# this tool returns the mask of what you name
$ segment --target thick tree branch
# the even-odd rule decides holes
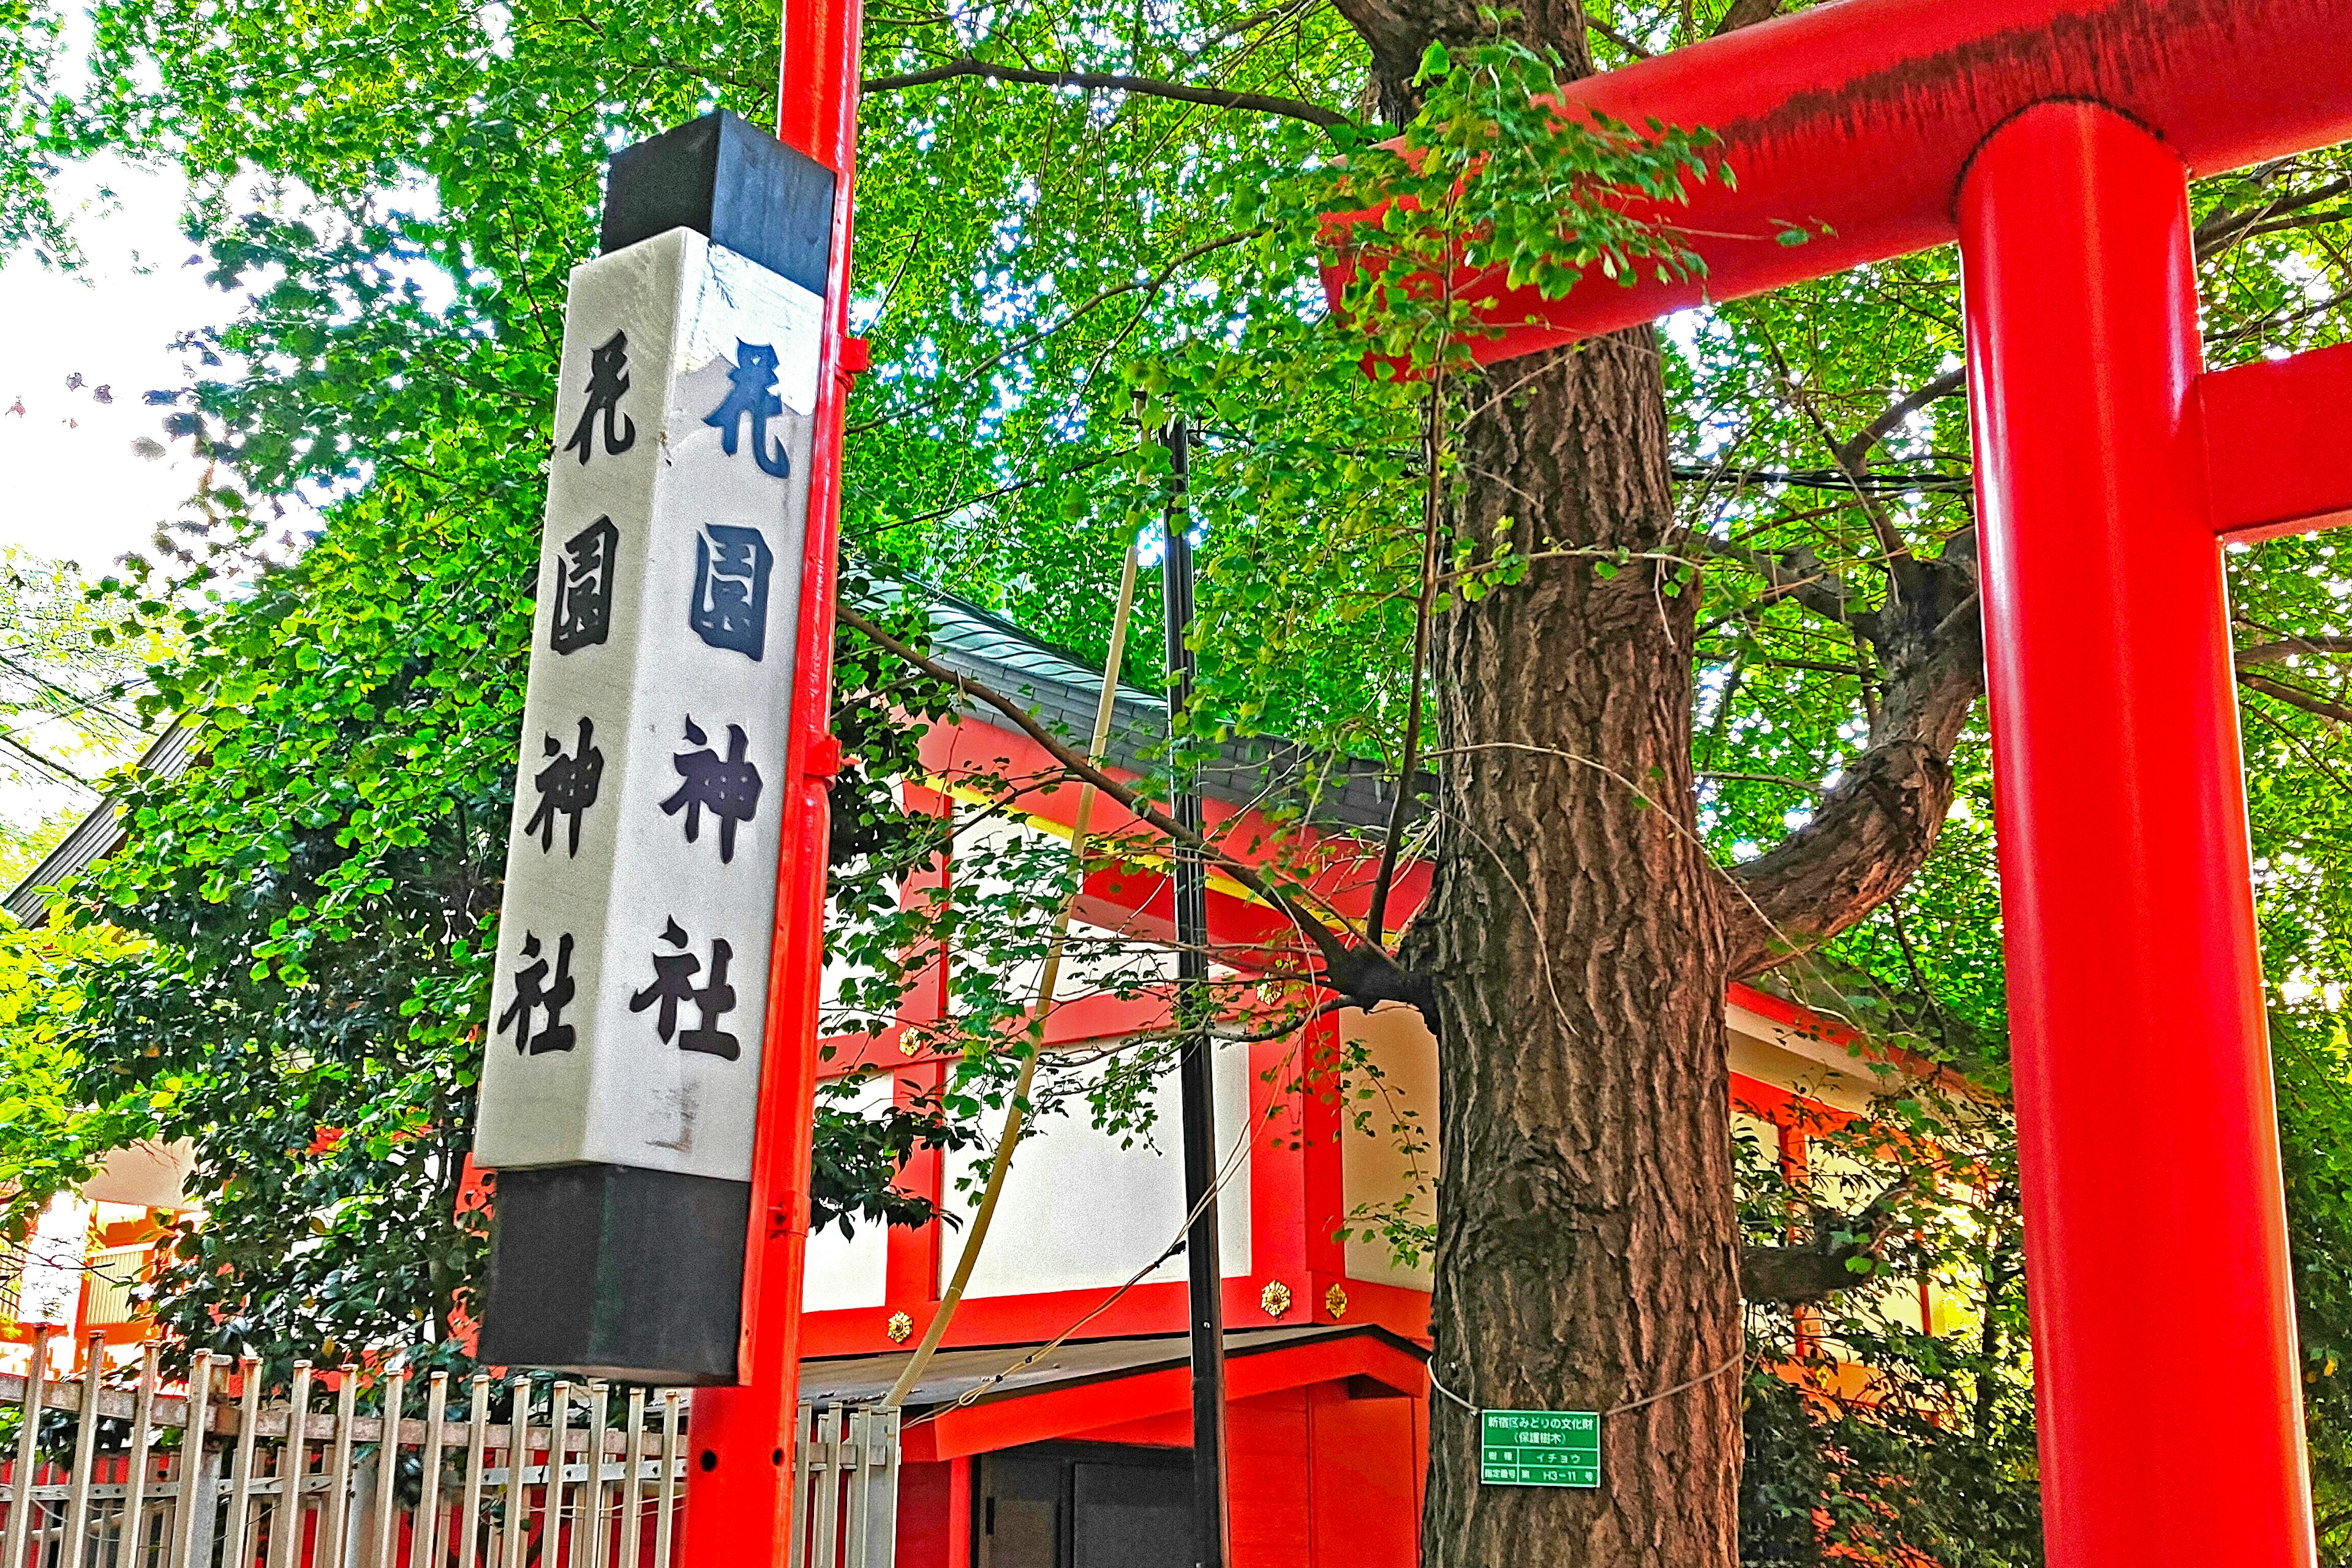
[[[1652,52],[1607,24],[1588,16],[1584,22],[1589,30],[1606,39],[1637,59],[1652,58]]]
[[[1868,745],[1820,802],[1811,820],[1762,857],[1732,870],[1726,918],[1733,977],[1757,973],[1811,948],[1857,921],[1901,889],[1930,852],[1953,796],[1950,753],[1985,684],[1973,532],[1956,535],[1939,559],[1893,562],[1894,591],[1874,618],[1871,640],[1890,675]]]
[[[1734,0],[1712,32],[1718,37],[1771,19],[1780,13],[1780,0]]]
[[[1898,1207],[1915,1189],[1909,1180],[1897,1181],[1852,1217],[1815,1205],[1810,1211],[1812,1245],[1782,1247],[1745,1246],[1741,1248],[1740,1273],[1743,1298],[1751,1303],[1814,1304],[1842,1289],[1872,1282],[1881,1277],[1880,1255],[1890,1235],[1897,1228]],[[1857,1260],[1867,1263],[1861,1270],[1852,1267]]]
[[[1150,78],[1111,73],[1042,70],[1005,66],[967,58],[925,70],[869,79],[861,83],[861,91],[872,93],[904,89],[966,78],[1012,83],[1123,92],[1201,105],[1288,117],[1328,128],[1348,123],[1350,118],[1342,112],[1298,100],[1219,89],[1196,87]]]
[[[2233,663],[2241,670],[2307,654],[2352,653],[2352,637],[2288,637],[2240,648],[2233,653]]]
[[[1966,367],[1958,368],[1935,377],[1883,411],[1834,451],[1841,471],[1858,479],[1870,451],[1912,415],[1934,403],[1959,392],[1965,387]]]
[[[1796,1305],[1817,1304],[1841,1289],[1871,1282],[1878,1276],[1875,1267],[1859,1273],[1847,1267],[1851,1259],[1870,1258],[1870,1248],[1860,1245],[1826,1251],[1800,1247],[1742,1247],[1740,1260],[1741,1296],[1749,1302]]]
[[[2352,709],[2289,684],[2281,682],[2258,673],[2242,668],[2237,675],[2238,681],[2248,689],[2337,723],[2352,723]]]
[[[1765,577],[1766,591],[1739,612],[1743,614],[1783,599],[1792,599],[1825,619],[1862,630],[1866,637],[1875,637],[1874,614],[1861,595],[1809,548],[1801,546],[1780,552],[1759,551],[1698,533],[1693,542],[1709,555],[1739,563]],[[1702,639],[1723,623],[1721,619],[1698,628],[1696,636]]]

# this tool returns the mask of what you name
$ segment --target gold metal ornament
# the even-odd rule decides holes
[[[1278,1279],[1267,1283],[1263,1289],[1260,1298],[1261,1307],[1270,1318],[1278,1319],[1289,1310],[1293,1301],[1293,1295],[1288,1286]]]
[[[1325,1307],[1331,1317],[1336,1320],[1344,1318],[1349,1303],[1348,1296],[1340,1285],[1335,1282],[1328,1289],[1324,1300]]]
[[[886,1328],[886,1334],[893,1343],[903,1343],[911,1336],[914,1325],[910,1315],[903,1310],[893,1314],[888,1320]]]

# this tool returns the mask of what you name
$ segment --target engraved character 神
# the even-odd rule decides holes
[[[543,851],[551,851],[557,816],[568,817],[568,855],[575,857],[580,844],[583,815],[597,799],[605,758],[594,743],[592,720],[580,718],[576,750],[566,757],[561,742],[551,734],[544,738],[544,752],[551,760],[532,779],[540,799],[523,831],[526,837],[538,833]]]
[[[748,738],[740,725],[727,725],[729,750],[724,759],[708,746],[708,734],[688,715],[683,732],[688,742],[702,749],[673,755],[673,766],[683,781],[678,790],[660,805],[666,816],[686,810],[685,835],[688,843],[698,842],[702,811],[709,809],[717,820],[722,863],[731,862],[738,824],[752,820],[763,784],[755,765],[747,760]]]

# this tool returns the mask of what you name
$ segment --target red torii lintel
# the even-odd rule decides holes
[[[1738,184],[1695,186],[1690,206],[1659,209],[1708,264],[1704,279],[1623,288],[1593,278],[1561,301],[1503,293],[1494,320],[1517,323],[1475,351],[1489,363],[1957,239],[1961,250],[2000,854],[2049,1559],[2059,1568],[2278,1568],[2315,1559],[2221,544],[2330,525],[2352,513],[2331,415],[2352,403],[2352,350],[2330,350],[2208,374],[2201,368],[2188,178],[2352,139],[2352,0],[1843,0],[1572,85],[1562,108],[1716,131]],[[1801,247],[1773,240],[1791,222],[1815,235]],[[2195,1325],[2198,1354],[2181,1358],[2180,1326]]]

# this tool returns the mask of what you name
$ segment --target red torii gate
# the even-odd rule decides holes
[[[1738,185],[1703,185],[1676,222],[1708,265],[1703,279],[1623,289],[1595,280],[1560,300],[1504,293],[1495,320],[1531,320],[1475,351],[1491,362],[1958,239],[1961,255],[2002,880],[2048,1549],[2063,1568],[2274,1568],[2315,1560],[2291,1292],[2221,542],[2326,526],[2352,515],[2352,476],[2324,414],[2352,408],[2352,347],[2208,374],[2201,365],[2187,179],[2352,139],[2352,0],[1843,0],[1574,84],[1562,109],[1715,131]],[[1783,219],[1821,233],[1802,247],[1772,243]]]
[[[2285,1236],[2219,542],[2321,527],[2352,514],[2352,466],[2332,465],[2325,408],[2352,406],[2352,347],[2210,374],[2201,372],[2186,179],[2352,138],[2352,0],[1843,0],[1573,85],[1563,106],[1715,131],[1739,186],[1704,185],[1682,216],[1709,269],[1703,280],[1503,297],[1498,320],[1534,320],[1476,349],[1492,362],[1958,239],[1963,260],[1990,693],[2050,1558],[2063,1568],[2269,1568],[2314,1561]],[[746,1274],[742,1384],[698,1396],[687,1562],[782,1562],[807,1189],[825,821],[821,788],[838,751],[825,732],[843,397],[862,354],[845,322],[861,0],[785,0],[779,134],[838,174],[819,440],[803,589],[789,801]],[[1827,232],[1799,247],[1774,243],[1781,219]],[[2183,1356],[2175,1323],[2195,1325],[2199,1350]]]

